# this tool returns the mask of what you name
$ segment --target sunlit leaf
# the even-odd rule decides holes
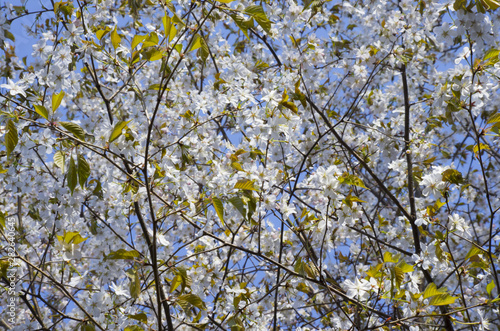
[[[121,135],[123,130],[128,126],[126,125],[132,121],[130,120],[128,121],[121,121],[116,124],[115,125],[110,135],[109,140],[110,143],[116,140]]]
[[[437,295],[432,297],[432,298],[429,303],[430,305],[435,306],[439,306],[453,304],[456,300],[459,297],[455,297],[448,294],[439,294]]]
[[[139,314],[127,315],[127,317],[128,317],[135,320],[139,321],[145,324],[147,324],[147,314],[143,313],[137,313]]]
[[[223,226],[224,224],[224,209],[223,204],[220,199],[219,199],[216,197],[212,197],[212,202],[218,216]]]
[[[188,293],[190,294],[185,294],[178,297],[177,301],[185,311],[185,303],[188,303],[193,306],[202,310],[206,309],[205,303],[201,300],[201,298],[194,294]]]
[[[62,91],[61,92],[52,96],[52,111],[54,112],[57,110],[61,103],[65,95],[65,93],[66,92]]]
[[[133,276],[129,285],[129,289],[130,295],[132,298],[136,299],[140,296],[141,290],[141,286],[139,276],[137,271],[134,271]]]
[[[112,45],[115,50],[119,47],[121,41],[121,37],[119,35],[117,31],[117,30],[116,26],[111,33],[111,41]]]
[[[77,138],[82,141],[85,141],[85,133],[83,129],[77,124],[72,122],[60,122],[60,123],[65,129],[71,133]]]
[[[10,119],[7,124],[7,131],[5,135],[5,141],[6,151],[7,155],[10,155],[17,145],[18,143],[18,132],[14,122]]]
[[[251,5],[247,7],[246,7],[244,11],[247,14],[253,17],[266,33],[270,33],[271,26],[271,22],[268,18],[263,9],[262,6],[258,5]]]
[[[147,36],[145,35],[135,35],[133,38],[131,45],[131,48],[134,49],[137,45],[141,43],[145,40]]]
[[[254,181],[246,179],[240,179],[242,180],[238,180],[234,187],[236,189],[249,190],[258,191],[258,189],[254,187]]]
[[[48,113],[47,109],[43,106],[38,105],[34,105],[35,110],[39,115],[48,120]]]
[[[193,51],[201,47],[202,45],[201,36],[198,34],[197,34],[194,36],[189,48],[188,48],[187,52]]]
[[[117,259],[132,259],[136,258],[140,256],[139,252],[135,250],[131,250],[119,249],[120,250],[110,252],[106,257],[106,259],[112,259],[110,260]]]
[[[434,283],[430,283],[426,288],[423,294],[423,298],[426,299],[437,295],[444,294],[448,291],[445,288],[437,289],[437,287]]]

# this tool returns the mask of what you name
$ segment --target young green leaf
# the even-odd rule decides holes
[[[237,197],[233,197],[228,200],[241,214],[244,217],[246,217],[246,211],[244,203],[242,199],[242,198],[235,196]]]
[[[193,306],[202,310],[203,310],[207,309],[203,301],[197,295],[189,293],[190,294],[185,294],[180,296],[177,298],[178,302],[184,310],[185,304],[186,303],[188,303]]]
[[[131,48],[134,49],[137,45],[141,43],[145,40],[147,36],[145,35],[135,35],[133,38],[131,45]]]
[[[430,305],[435,306],[439,306],[453,304],[456,300],[459,297],[454,297],[446,293],[442,294],[439,294],[435,296],[433,296],[429,303]]]
[[[446,182],[448,182],[452,184],[456,184],[456,185],[460,184],[464,181],[463,178],[462,174],[457,170],[455,169],[446,169],[442,174],[442,180]]]
[[[180,275],[176,275],[172,280],[170,283],[170,288],[169,293],[171,293],[177,289],[182,283],[182,279]]]
[[[139,252],[135,250],[131,250],[119,249],[120,250],[110,252],[106,257],[107,260],[112,259],[110,260],[119,259],[132,259],[136,258],[140,256]]]
[[[77,184],[77,170],[76,165],[73,159],[73,157],[70,157],[69,166],[67,176],[67,184],[69,189],[70,189],[72,195],[74,192],[74,190]]]
[[[126,327],[125,327],[124,331],[143,331],[145,330],[141,327],[137,325],[130,325]]]
[[[442,294],[446,294],[447,290],[448,289],[444,288],[438,289],[436,285],[434,283],[430,283],[426,288],[423,294],[423,298],[425,299],[436,296]]]
[[[202,37],[198,34],[197,34],[194,36],[189,48],[188,48],[187,52],[193,51],[201,47],[202,45],[202,40],[201,42]]]
[[[198,51],[198,56],[205,62],[210,54],[210,51],[204,37],[200,37],[201,47]]]
[[[254,187],[254,181],[246,179],[240,179],[242,180],[238,180],[234,187],[236,189],[249,190],[258,191],[258,189]]]
[[[130,283],[129,287],[130,295],[132,298],[136,299],[139,297],[141,290],[141,286],[139,276],[137,272],[138,271],[134,271],[133,276]]]
[[[244,12],[254,18],[257,22],[263,29],[266,33],[270,33],[271,26],[271,22],[268,18],[263,9],[262,6],[256,5],[251,5],[246,8],[245,8]]]
[[[77,138],[82,141],[85,141],[85,133],[83,129],[78,125],[76,123],[70,122],[60,122],[60,123],[65,129],[71,133]]]
[[[117,32],[117,28],[115,27],[113,31],[111,33],[111,40],[113,47],[115,50],[119,47],[121,40],[121,38]]]
[[[494,280],[493,280],[487,285],[486,289],[488,294],[491,296],[491,293],[493,289],[495,286]]]
[[[7,131],[5,136],[5,140],[6,150],[7,155],[10,155],[17,145],[18,141],[18,132],[14,122],[10,119],[7,124]]]
[[[53,159],[56,166],[60,168],[63,173],[65,172],[65,154],[61,151],[57,151],[54,155]]]
[[[141,322],[145,324],[147,324],[147,314],[143,313],[137,313],[139,314],[127,315],[127,317]]]
[[[250,20],[245,20],[244,18],[234,14],[231,15],[231,17],[235,23],[249,40],[250,40],[248,33],[248,29],[253,27],[254,25],[253,18],[248,19]]]
[[[47,109],[43,106],[37,105],[34,106],[36,113],[37,113],[41,116],[47,120],[48,120],[48,113]]]
[[[66,92],[62,91],[61,92],[57,94],[53,94],[52,99],[52,111],[54,112],[57,110],[61,103],[65,95],[65,93]]]
[[[116,140],[121,135],[123,130],[126,128],[128,123],[132,121],[130,120],[128,121],[121,121],[116,124],[113,129],[110,135],[109,140],[110,143]]]
[[[90,175],[90,167],[89,165],[83,156],[84,155],[79,154],[77,160],[78,158],[78,175],[79,183],[82,189],[83,189],[87,180]]]
[[[212,197],[212,202],[218,216],[222,223],[223,226],[224,224],[224,209],[223,204],[220,199],[219,199],[216,197]]]

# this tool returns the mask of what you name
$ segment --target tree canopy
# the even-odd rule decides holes
[[[500,3],[496,0],[370,0],[348,1],[113,0],[26,1],[0,4],[0,287],[1,326],[10,330],[400,330],[499,330],[500,248],[500,111]],[[32,43],[32,50],[19,45],[20,37]]]

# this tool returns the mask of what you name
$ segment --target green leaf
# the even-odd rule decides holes
[[[384,263],[397,263],[399,259],[399,256],[397,254],[393,256],[393,254],[387,251],[388,252],[385,252],[383,257]]]
[[[201,47],[202,45],[202,40],[201,42],[202,37],[198,34],[197,34],[194,36],[189,48],[188,48],[187,52],[193,51]]]
[[[181,306],[184,310],[185,305],[181,304],[181,302],[186,302],[193,306],[199,308],[200,310],[204,310],[207,308],[206,307],[203,301],[197,295],[189,293],[190,294],[185,294],[178,297],[177,301]]]
[[[462,174],[458,170],[452,169],[446,169],[442,174],[442,180],[449,183],[458,185],[464,182]]]
[[[481,2],[487,10],[494,10],[500,7],[500,2],[495,0],[480,0],[477,2]]]
[[[126,327],[125,327],[124,331],[143,331],[145,330],[141,327],[137,325],[130,325]]]
[[[145,48],[158,45],[159,41],[159,39],[156,33],[155,32],[151,32],[147,38],[143,43],[143,48]]]
[[[79,154],[77,159],[78,161],[78,173],[79,183],[82,189],[83,189],[85,184],[87,180],[90,175],[90,167],[89,165],[83,156],[84,155]]]
[[[80,329],[80,331],[95,331],[95,326],[92,324],[83,324]]]
[[[162,51],[158,50],[155,50],[149,55],[148,60],[152,62],[152,61],[156,61],[162,59],[164,57],[164,53]]]
[[[135,299],[136,299],[139,297],[141,290],[141,286],[139,276],[137,272],[137,271],[134,270],[132,279],[131,280],[129,287],[130,296]]]
[[[162,17],[162,21],[164,29],[164,34],[167,39],[169,38],[170,30],[170,28],[172,24],[171,20],[167,13],[165,12],[164,16]]]
[[[54,155],[53,159],[56,166],[60,168],[63,173],[65,172],[65,154],[61,151],[57,151]]]
[[[341,184],[348,185],[352,185],[360,187],[367,189],[362,180],[358,177],[352,174],[350,174],[346,172],[344,172],[342,176],[338,178],[338,179]]]
[[[294,265],[294,271],[299,274],[303,276],[306,274],[305,267],[304,269],[304,264],[301,257],[298,257]]]
[[[248,30],[249,28],[253,28],[254,24],[253,18],[251,18],[248,20],[246,20],[243,18],[234,14],[232,15],[230,15],[233,20],[235,23],[249,40],[250,40],[249,36],[248,35]]]
[[[456,300],[459,297],[454,297],[446,293],[442,294],[439,294],[435,296],[433,296],[429,303],[430,305],[435,306],[439,306],[453,304]]]
[[[121,41],[121,37],[118,35],[117,31],[117,27],[115,27],[111,33],[111,42],[115,51],[119,46]]]
[[[488,118],[487,124],[495,124],[500,122],[500,112],[495,112],[497,113],[492,114],[489,119]]]
[[[53,94],[52,99],[52,111],[54,112],[57,110],[61,103],[65,95],[65,93],[66,92],[62,91],[58,94]]]
[[[493,48],[489,50],[488,50],[485,55],[483,59],[483,61],[492,60],[492,62],[498,62],[499,58],[500,50],[498,49]]]
[[[132,259],[136,258],[140,256],[139,252],[135,250],[131,250],[119,249],[120,250],[110,252],[106,257],[105,259],[109,260],[110,258],[111,260],[118,259]]]
[[[97,31],[96,33],[96,37],[97,37],[99,41],[103,38],[102,37],[110,31],[110,29],[108,26],[106,29],[102,30],[102,29]]]
[[[240,179],[242,180],[238,180],[234,187],[236,189],[249,190],[258,191],[258,189],[254,187],[254,181],[247,179]]]
[[[3,30],[4,32],[5,37],[13,41],[15,41],[15,37],[13,33],[10,31],[5,29]]]
[[[240,171],[244,172],[244,170],[239,162],[232,162],[231,165],[232,168],[238,171]]]
[[[79,232],[65,232],[64,235],[56,235],[59,241],[68,244],[74,244],[76,245],[88,239],[89,238],[83,238],[80,234]]]
[[[425,299],[439,295],[444,294],[446,294],[447,290],[446,288],[437,289],[437,287],[434,283],[430,283],[426,288],[423,294],[423,299]]]
[[[232,2],[235,0],[217,0],[215,1],[227,4]]]
[[[245,219],[246,216],[246,211],[243,200],[241,198],[236,196],[237,197],[233,197],[228,200],[241,214]]]
[[[493,289],[495,286],[494,280],[493,280],[487,285],[486,289],[488,294],[491,296],[491,293]]]
[[[172,42],[175,37],[177,34],[177,29],[172,23],[169,30],[168,39]],[[178,45],[180,45],[179,43]],[[181,46],[182,48],[182,45]]]
[[[135,35],[133,38],[131,45],[132,50],[133,49],[139,44],[143,42],[147,36],[145,35]]]
[[[78,125],[72,122],[60,122],[60,123],[65,129],[71,133],[77,138],[82,141],[85,141],[85,133],[83,129]]]
[[[218,216],[221,221],[222,225],[224,225],[224,209],[223,204],[220,199],[219,199],[216,197],[212,197],[212,202]]]
[[[70,189],[72,195],[74,192],[75,188],[77,184],[77,170],[73,157],[70,157],[69,166],[67,176],[67,184],[69,189]]]
[[[7,278],[7,271],[9,268],[10,264],[7,259],[7,258],[3,259],[0,259],[0,277],[3,278],[3,277]]]
[[[5,215],[4,213],[0,211],[0,229],[6,228],[5,227]]]
[[[396,284],[398,288],[399,288],[404,280],[404,273],[400,267],[394,266],[394,273],[396,281]]]
[[[170,288],[169,292],[172,293],[176,288],[182,284],[182,277],[180,275],[176,275],[172,280],[170,284]]]
[[[473,150],[474,154],[478,155],[480,149],[482,151],[489,149],[488,150],[490,149],[489,145],[481,143],[479,144],[474,145]]]
[[[37,113],[41,116],[47,120],[48,120],[48,113],[47,109],[43,106],[37,105],[34,106],[36,113]]]
[[[7,124],[7,131],[5,136],[5,140],[6,150],[7,155],[10,155],[17,145],[18,143],[18,132],[14,122],[10,119]]]
[[[110,135],[109,140],[110,143],[114,141],[121,135],[123,130],[126,128],[128,123],[132,121],[130,120],[128,121],[121,121],[116,124],[113,129]]]
[[[348,206],[352,208],[353,204],[353,202],[357,202],[364,203],[367,201],[361,200],[361,199],[357,197],[352,195],[349,193],[342,201]]]
[[[271,22],[268,18],[263,9],[262,6],[256,5],[251,5],[246,8],[245,8],[244,12],[254,18],[257,22],[263,29],[266,33],[270,33],[271,26]]]
[[[136,314],[126,316],[128,317],[135,320],[139,321],[145,324],[147,324],[147,314],[143,313],[140,313]]]
[[[476,246],[472,246],[468,253],[467,254],[465,258],[465,260],[467,260],[475,256],[480,254],[484,254],[484,251],[480,248]]]
[[[413,266],[408,264],[403,260],[401,260],[398,264],[397,266],[405,273],[409,273],[414,271],[414,267]]]
[[[205,38],[201,37],[200,40],[201,44],[201,48],[198,51],[198,56],[205,62],[210,54],[210,52],[207,44],[205,40]]]

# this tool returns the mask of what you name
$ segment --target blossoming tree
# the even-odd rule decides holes
[[[499,328],[499,236],[500,20],[497,0],[259,1],[76,0],[4,3],[0,12],[1,85],[0,142],[1,326],[15,330],[299,330],[474,330]],[[16,48],[16,38],[27,35],[34,43],[32,50]],[[31,22],[21,30],[19,22]]]

